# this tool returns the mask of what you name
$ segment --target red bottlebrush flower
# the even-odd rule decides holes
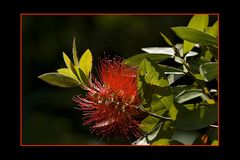
[[[139,68],[123,64],[121,58],[117,57],[118,58],[113,58],[113,60],[106,58],[100,61],[99,74],[100,82],[93,78],[87,93],[86,98],[82,98],[78,96],[73,97],[73,99],[80,107],[83,112],[84,125],[90,124],[91,125],[90,129],[92,133],[94,133],[103,138],[106,137],[119,138],[123,140],[131,140],[134,138],[138,138],[142,135],[139,129],[140,119],[145,115],[143,111],[138,108],[141,103],[140,99],[137,92],[137,83],[138,69]]]

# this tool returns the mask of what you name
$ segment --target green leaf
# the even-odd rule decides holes
[[[184,145],[184,144],[176,140],[172,140],[168,142],[170,143],[168,144],[173,145]]]
[[[197,79],[201,81],[203,80],[203,78],[201,74],[193,74],[193,76]]]
[[[149,116],[146,118],[141,122],[140,129],[146,133],[150,132],[160,121],[160,119],[152,116]]]
[[[159,67],[159,66],[150,60],[149,60],[145,59],[143,59],[139,67],[140,71],[139,81],[138,92],[145,102],[148,108],[150,106],[153,111],[156,112],[160,113],[161,115],[165,113],[163,112],[158,112],[159,110],[163,110],[165,106],[165,108],[169,111],[169,116],[173,119],[175,119],[177,114],[177,110],[174,105],[173,96],[170,89],[168,80],[167,79],[164,74]]]
[[[213,145],[218,145],[218,135],[219,137],[218,132],[218,128],[210,128],[207,134],[208,134],[209,140],[209,142]]]
[[[53,85],[60,87],[75,87],[80,85],[78,81],[77,81],[71,77],[67,75],[59,73],[45,73],[47,74],[40,75],[39,78],[48,83],[52,85]]]
[[[88,49],[87,49],[81,57],[79,62],[80,68],[83,72],[87,78],[87,80],[90,76],[90,75],[92,68],[92,60],[93,60],[91,51]]]
[[[173,67],[161,64],[158,64],[159,68],[163,71],[161,72],[168,72],[164,74],[171,74],[171,71],[173,73],[178,72],[182,72],[183,74],[184,71],[178,68]]]
[[[202,56],[201,57],[197,59],[193,58],[189,58],[191,59],[188,61],[189,66],[191,67],[192,71],[196,72],[196,74],[199,74],[199,68],[202,64],[210,62],[208,59]]]
[[[69,70],[72,70],[72,66],[74,66],[68,56],[63,52],[63,58],[66,65]]]
[[[67,75],[72,78],[76,80],[77,81],[79,81],[76,75],[73,74],[72,71],[67,68],[60,68],[62,69],[58,69],[57,72],[61,74]]]
[[[72,51],[73,55],[74,65],[77,66],[78,66],[78,59],[77,55],[76,42],[76,38],[74,38],[73,43]]]
[[[206,46],[202,46],[201,51],[202,56],[204,57],[210,62],[213,56],[213,54],[212,54],[210,49],[208,49],[210,48]]]
[[[144,144],[151,145],[149,144],[156,145],[162,145],[166,144],[164,140],[162,139],[168,139],[170,140],[173,135],[174,130],[173,129],[170,125],[171,123],[171,121],[169,121],[159,122],[159,119],[156,119],[156,121],[151,121],[147,124],[151,124],[148,126],[152,126],[147,130],[145,131],[146,133],[147,134],[143,137],[142,137],[133,143],[133,144],[137,144],[139,145]],[[150,120],[151,117],[150,116],[148,120]],[[156,125],[151,125],[154,123]]]
[[[211,145],[215,145],[218,146],[219,145],[218,140],[214,140],[211,144]]]
[[[218,26],[218,21],[216,21],[213,26],[206,28],[205,32],[215,37],[218,37],[218,31],[219,33]]]
[[[170,143],[170,139],[164,138],[160,138],[162,139],[158,139],[158,140],[153,142],[152,145],[169,145]]]
[[[170,85],[185,75],[183,74],[185,73],[179,74],[179,72],[173,72],[167,77]],[[180,72],[180,73],[181,73],[182,72]],[[166,73],[165,72],[165,74],[166,74]],[[175,74],[176,73],[178,74]]]
[[[74,65],[66,54],[63,52],[63,55],[64,61],[68,69],[72,71],[72,73],[76,76],[78,76],[76,71],[74,67]]]
[[[200,89],[195,88],[195,87],[183,85],[179,85],[177,86],[171,87],[172,92],[176,102],[180,103],[184,103],[185,102],[201,96],[203,95],[202,90]]]
[[[205,14],[197,14],[199,15],[194,15],[189,22],[188,27],[196,29],[201,31],[205,31],[204,30],[208,25],[209,20],[209,16]]]
[[[208,34],[198,30],[192,28],[184,27],[172,27],[171,29],[175,32],[177,36],[184,40],[194,43],[202,44],[203,45],[212,46],[217,48],[218,44],[218,39]]]
[[[193,99],[199,97],[203,95],[202,90],[200,89],[191,89],[187,90],[183,90],[182,92],[175,96],[176,102],[180,103],[180,104]]]
[[[204,79],[204,81],[208,82],[212,80],[217,78],[218,76],[218,62],[211,62],[207,63],[200,65],[199,69],[200,73]]]
[[[153,141],[152,145],[168,145],[171,143],[169,143],[173,135],[174,131],[174,130],[171,126],[171,122],[169,121],[165,121],[161,126],[157,135],[152,141]]]
[[[155,61],[153,62],[159,63],[167,59],[172,57],[171,55],[163,54],[154,54],[144,53],[142,54],[138,54],[133,56],[129,58],[124,61],[125,64],[134,65],[140,65],[140,63],[141,63],[143,59],[148,58],[150,60]]]
[[[179,113],[177,116],[176,120],[172,122],[172,126],[176,129],[187,131],[195,130],[200,129],[207,127],[212,124],[216,123],[218,120],[218,108],[217,104],[213,104],[209,105],[205,104],[199,104],[199,105],[196,110],[191,111],[179,109]]]
[[[204,31],[204,29],[208,26],[208,22],[209,18],[208,15],[194,15],[191,19],[187,27],[195,29],[200,31]],[[189,41],[184,40],[183,45],[183,54],[185,54],[191,50],[192,50],[193,46],[194,48],[195,43],[187,42]]]
[[[85,74],[78,66],[74,66],[76,71],[77,71],[78,76],[80,81],[83,86],[88,86],[88,79]]]
[[[170,40],[161,32],[160,33],[160,34],[165,41],[167,43],[168,43],[169,46],[173,47],[174,46]]]

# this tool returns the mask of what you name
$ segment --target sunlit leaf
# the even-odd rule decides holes
[[[71,77],[67,75],[58,73],[46,73],[44,74],[39,76],[39,78],[48,83],[52,85],[54,85],[60,87],[74,87],[79,86],[79,82],[74,79]]]
[[[73,43],[72,51],[73,55],[74,65],[77,66],[78,66],[78,59],[77,55],[76,42],[76,38],[74,38]]]
[[[160,34],[163,38],[165,41],[166,42],[167,42],[169,46],[173,46],[172,42],[162,33],[160,31]]]
[[[203,45],[212,46],[217,48],[218,44],[218,39],[208,34],[198,30],[192,28],[184,27],[172,27],[171,29],[175,32],[177,36],[184,40],[194,43],[198,43]]]
[[[219,33],[218,26],[218,21],[216,21],[213,26],[206,28],[205,32],[215,37],[218,37],[218,31]]]
[[[91,52],[88,48],[81,57],[79,63],[80,68],[84,73],[87,78],[89,78],[92,68],[92,60],[93,60]]]
[[[67,75],[71,77],[77,81],[78,81],[78,79],[72,72],[72,71],[67,68],[60,68],[62,69],[58,69],[57,72],[61,74]]]
[[[73,65],[71,61],[67,55],[63,52],[63,58],[66,65],[69,70],[72,70],[72,67]]]
[[[207,63],[200,65],[199,69],[200,73],[206,82],[208,82],[218,77],[218,63],[216,62],[211,62]]]
[[[63,55],[64,61],[67,67],[71,72],[72,70],[72,73],[76,76],[78,76],[76,71],[74,67],[74,65],[66,54],[63,52]]]
[[[80,81],[83,86],[87,86],[88,84],[88,80],[85,74],[78,66],[74,66],[77,73]]]
[[[204,31],[204,30],[208,25],[208,19],[209,19],[208,15],[194,15],[191,19],[187,27],[195,29],[200,31]],[[187,41],[185,40],[184,39],[183,46],[183,53],[185,54],[191,50],[192,50],[195,44]]]

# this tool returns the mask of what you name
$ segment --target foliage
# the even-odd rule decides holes
[[[182,44],[173,44],[162,32],[160,35],[170,47],[156,47],[142,48],[146,53],[137,54],[124,60],[124,64],[138,66],[139,70],[138,83],[138,95],[142,100],[142,104],[138,107],[145,111],[149,115],[143,119],[139,128],[143,132],[143,136],[131,144],[136,145],[184,145],[184,143],[174,139],[174,134],[178,131],[195,131],[199,132],[200,136],[196,138],[192,144],[211,145],[218,145],[218,90],[217,86],[218,80],[218,20],[211,26],[209,26],[209,15],[194,15],[187,26],[171,27],[172,31],[182,40]],[[55,72],[44,74],[38,77],[52,85],[63,87],[77,87],[86,88],[89,84],[91,80],[92,60],[92,55],[89,49],[85,51],[79,60],[77,56],[76,42],[74,38],[72,51],[74,64],[64,52],[63,58],[67,67],[59,69]],[[167,60],[174,60],[173,64],[167,65],[163,63]],[[182,79],[181,84],[176,82]],[[185,81],[186,78],[191,79],[190,81]]]

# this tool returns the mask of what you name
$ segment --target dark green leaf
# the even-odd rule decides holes
[[[164,109],[165,108],[169,111],[169,115],[172,119],[176,119],[177,110],[174,105],[173,101],[173,97],[170,89],[168,81],[164,74],[159,67],[159,66],[150,60],[144,59],[141,63],[139,68],[140,70],[139,83],[139,87],[138,91],[145,101],[147,107],[151,107],[152,108],[149,108],[157,112]],[[164,115],[164,110],[163,112],[159,112]]]
[[[218,132],[218,128],[210,128],[207,134],[208,134],[209,140],[209,142],[213,145],[218,145],[218,135],[219,137]]]
[[[185,102],[193,99],[203,95],[202,90],[200,89],[195,88],[195,87],[183,85],[179,85],[177,86],[171,87],[172,92],[176,102],[180,103],[184,103]]]
[[[158,133],[154,139],[153,138],[152,142],[153,140],[152,145],[168,145],[171,143],[169,143],[173,135],[174,131],[172,127],[170,126],[171,122],[169,121],[165,121],[160,128]]]
[[[176,102],[180,103],[180,104],[193,99],[199,97],[203,95],[202,90],[200,89],[187,89],[189,90],[184,90],[180,93],[174,97],[176,101]]]
[[[129,58],[124,61],[125,64],[135,65],[139,65],[142,61],[143,59],[147,58],[157,63],[159,63],[167,59],[172,57],[171,55],[163,54],[154,54],[145,53],[141,54],[138,54],[133,56]]]
[[[173,67],[165,65],[159,64],[158,63],[159,68],[163,71],[161,72],[167,72],[164,74],[169,74],[173,73],[174,74],[176,72],[182,72],[183,74],[184,71],[178,68]]]
[[[179,74],[179,71],[178,74],[174,74],[174,72],[173,72],[168,76],[168,80],[170,85],[185,75],[183,74],[185,73]],[[176,72],[175,71],[175,73],[176,73]]]
[[[192,70],[193,71],[197,74],[199,74],[199,68],[202,64],[210,62],[207,58],[201,56],[201,57],[197,59],[193,58],[190,58],[188,62],[188,63]]]
[[[175,130],[173,135],[172,138],[174,140],[176,140],[186,145],[189,145],[193,143],[196,138],[197,136],[198,138],[199,132],[200,131],[189,131]]]
[[[200,73],[206,82],[208,82],[212,80],[217,78],[218,76],[218,63],[216,62],[211,62],[207,63],[200,65],[199,69]]]
[[[176,140],[172,140],[168,142],[170,143],[168,144],[173,145],[184,145],[184,144]]]
[[[201,51],[202,56],[204,57],[210,62],[213,56],[213,55],[210,50],[208,46],[202,46]]]
[[[77,81],[71,77],[67,75],[58,73],[45,73],[47,74],[40,75],[39,78],[52,85],[54,85],[60,87],[75,87],[80,85],[78,81]]]
[[[186,131],[195,130],[207,127],[212,124],[216,123],[218,120],[218,108],[217,104],[206,105],[204,104],[199,104],[200,106],[196,109],[192,111],[184,110],[179,110],[179,114],[178,114],[176,119],[172,124],[172,126],[176,129],[182,130]]]
[[[200,135],[194,140],[193,145],[206,145],[206,139],[209,137],[205,137],[208,135],[202,134]]]
[[[202,134],[196,138],[194,142],[192,143],[195,144],[205,144],[218,145],[218,129],[216,128],[209,128],[209,129],[206,133]]]
[[[218,44],[218,39],[208,34],[198,30],[192,28],[184,27],[172,27],[171,29],[175,32],[177,36],[184,40],[194,43],[202,44],[203,45],[212,46],[217,48]]]

